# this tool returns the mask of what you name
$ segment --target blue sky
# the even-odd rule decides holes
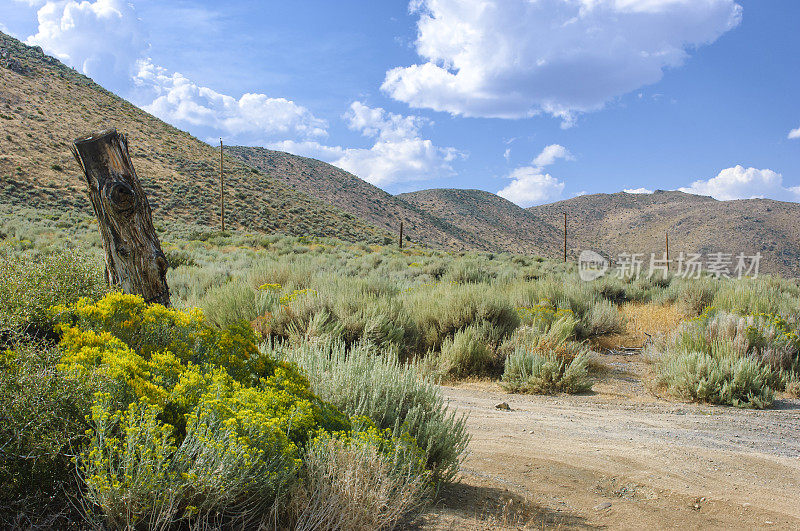
[[[800,2],[793,0],[447,0],[379,1],[239,1],[219,2],[131,0],[1,0],[0,29],[42,48],[157,116],[208,141],[264,146],[327,160],[393,193],[433,187],[476,188],[495,192],[525,207],[581,194],[627,190],[681,189],[722,199],[762,197],[800,201],[800,60]],[[110,52],[98,53],[97,41],[115,43]]]

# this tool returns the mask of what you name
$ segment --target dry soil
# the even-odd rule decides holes
[[[472,440],[459,483],[442,489],[433,507],[413,524],[420,529],[452,529],[595,528],[616,529],[671,528],[700,529],[747,528],[800,529],[800,400],[781,397],[771,409],[761,411],[675,402],[654,396],[647,388],[649,369],[636,354],[599,355],[609,369],[594,386],[593,394],[578,396],[545,396],[509,395],[496,382],[472,382],[442,389],[456,410],[467,415]],[[495,408],[505,401],[511,410]]]

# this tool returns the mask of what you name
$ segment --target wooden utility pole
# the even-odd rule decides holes
[[[567,214],[565,210],[564,215],[564,241],[563,256],[564,262],[567,262]]]
[[[224,181],[223,158],[223,143],[220,137],[220,197],[221,219],[221,229],[224,233],[225,229],[225,220],[224,197]]]
[[[142,296],[149,303],[154,302],[168,306],[170,297],[165,275],[168,265],[152,222],[152,214],[145,194],[139,182],[130,157],[126,137],[112,128],[100,131],[73,141],[72,151],[85,176],[92,205],[97,218],[105,252],[106,276],[109,285],[122,287],[123,292]]]
[[[669,243],[668,232],[665,232],[666,253],[666,260],[667,270],[669,271],[670,266],[669,255]]]
[[[400,224],[399,241],[399,248],[402,249],[403,247],[403,223],[401,220]]]

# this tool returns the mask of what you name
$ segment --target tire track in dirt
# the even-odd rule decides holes
[[[494,382],[479,382],[441,388],[455,410],[469,415],[468,428],[473,437],[463,469],[460,499],[445,489],[440,500],[420,522],[423,528],[442,529],[510,528],[674,528],[755,528],[800,529],[800,399],[779,399],[772,409],[760,411],[663,401],[643,391],[647,368],[636,356],[608,356],[608,362],[621,364],[595,385],[595,395],[551,397],[507,394]],[[494,405],[507,401],[512,411],[497,410]]]

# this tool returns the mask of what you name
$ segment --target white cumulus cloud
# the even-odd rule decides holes
[[[415,108],[428,108],[457,115],[477,117],[519,118],[545,113],[561,118],[564,126],[572,125],[576,114],[599,109],[609,100],[661,79],[664,68],[680,66],[687,58],[689,49],[715,41],[722,34],[738,25],[741,19],[741,7],[733,0],[486,0],[475,2],[459,0],[412,0],[410,10],[419,15],[416,49],[422,63],[388,70],[382,88],[390,96]]]
[[[788,139],[796,139],[800,138],[800,127],[797,128],[792,130],[791,130],[788,135]]]
[[[683,187],[678,190],[688,193],[709,196],[719,200],[728,200],[758,198],[767,198],[794,201],[800,200],[800,186],[792,187],[784,187],[782,175],[769,169],[744,168],[741,164],[733,167],[722,170],[717,176],[707,180],[697,180],[688,187]]]
[[[136,100],[143,103],[141,107],[173,125],[191,130],[200,136],[211,138],[222,135],[231,142],[247,144],[262,144],[280,139],[312,139],[326,137],[327,122],[315,116],[306,108],[290,100],[257,93],[247,93],[239,97],[223,94],[197,83],[178,72],[170,72],[145,57],[148,45],[132,4],[124,0],[17,0],[38,8],[38,32],[26,39],[29,44],[35,44],[112,90],[123,93],[130,92],[132,79],[136,88]]]
[[[327,122],[316,117],[306,108],[287,99],[270,97],[264,94],[248,93],[236,98],[197,84],[180,73],[168,71],[164,68],[153,64],[148,58],[140,61],[135,80],[138,85],[155,95],[151,103],[143,105],[143,109],[172,124],[181,127],[202,127],[206,131],[224,135],[231,143],[262,144],[282,138],[305,138],[326,137]]]
[[[570,160],[574,160],[574,158],[570,152],[564,146],[557,144],[552,144],[545,147],[539,155],[533,159],[532,165],[538,167],[543,167],[551,165],[559,159]]]
[[[128,86],[137,61],[146,50],[147,44],[132,4],[121,0],[73,1],[54,1],[40,2],[29,0],[31,6],[41,5],[37,12],[38,22],[37,33],[27,38],[26,42],[31,45],[39,45],[47,52],[111,89],[117,89]]]
[[[643,187],[638,187],[640,188],[625,189],[623,190],[625,193],[634,194],[652,194],[653,192],[654,191]]]
[[[557,144],[552,144],[545,147],[532,161],[531,165],[519,167],[514,170],[506,177],[512,181],[496,194],[524,207],[545,203],[558,199],[562,194],[565,184],[544,171],[545,167],[554,164],[558,159],[569,160],[574,160],[573,156],[565,146]]]
[[[565,184],[549,174],[539,171],[535,168],[529,166],[515,169],[508,177],[512,179],[511,183],[496,194],[523,207],[527,207],[553,201],[559,198],[563,191]]]
[[[391,113],[380,107],[370,107],[360,102],[353,102],[344,117],[349,127],[374,140],[374,144],[369,148],[346,148],[339,146],[327,146],[315,141],[285,141],[273,143],[270,147],[300,155],[312,157],[327,161],[377,186],[385,186],[403,182],[428,179],[453,175],[452,161],[466,156],[453,147],[437,147],[431,140],[422,138],[420,128],[431,123],[424,118]]]

